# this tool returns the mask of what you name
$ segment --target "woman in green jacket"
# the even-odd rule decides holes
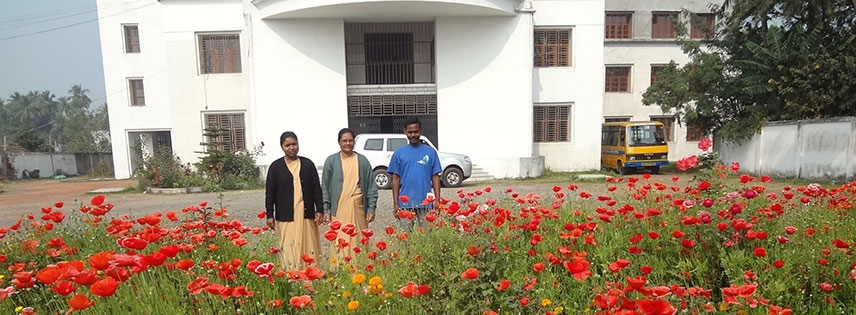
[[[350,129],[344,128],[338,132],[338,141],[341,151],[330,155],[324,163],[322,175],[322,190],[325,222],[340,221],[342,225],[353,224],[357,233],[361,230],[368,228],[368,223],[374,220],[378,193],[377,188],[373,180],[373,171],[367,157],[354,152],[354,145],[355,133]],[[343,232],[339,229],[338,237],[331,249],[331,261],[345,262],[348,256],[352,256],[352,248],[358,243],[358,239]]]

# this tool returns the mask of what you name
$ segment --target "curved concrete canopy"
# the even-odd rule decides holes
[[[518,0],[391,0],[256,0],[252,2],[258,8],[262,19],[322,18],[339,18],[354,22],[368,21],[377,22],[388,22],[432,20],[440,16],[512,16],[516,14],[515,9]]]

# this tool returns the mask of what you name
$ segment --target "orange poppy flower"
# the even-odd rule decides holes
[[[469,268],[461,274],[461,278],[472,280],[476,279],[479,275],[479,270],[475,268]]]
[[[57,279],[64,273],[61,269],[55,265],[50,265],[38,271],[36,275],[36,279],[40,282],[44,284],[52,284],[57,281]]]
[[[120,283],[111,277],[109,277],[104,279],[97,281],[90,286],[90,292],[97,296],[103,297],[107,297],[112,296],[115,292],[119,284]]]
[[[302,309],[311,306],[312,302],[311,297],[307,295],[304,295],[300,296],[295,296],[291,298],[290,297],[289,304],[298,309]]]
[[[83,310],[94,305],[95,303],[89,299],[86,295],[79,293],[69,300],[68,303],[70,307],[70,311],[75,310]]]

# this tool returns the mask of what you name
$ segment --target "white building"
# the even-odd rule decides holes
[[[604,53],[605,73],[605,87],[603,113],[605,121],[648,120],[657,120],[663,122],[666,127],[666,134],[670,149],[669,160],[674,161],[698,152],[697,145],[698,141],[706,137],[706,133],[677,121],[672,113],[663,113],[658,106],[643,106],[642,95],[656,78],[656,71],[674,60],[679,66],[688,63],[689,58],[677,43],[677,34],[673,21],[683,24],[689,32],[690,40],[702,40],[715,23],[715,15],[710,13],[709,0],[655,0],[647,1],[625,0],[606,0]]]
[[[475,164],[496,177],[522,177],[539,175],[545,166],[556,171],[599,169],[599,130],[603,114],[604,50],[604,0],[555,0],[551,1],[489,0],[97,0],[116,177],[129,178],[137,161],[131,157],[132,147],[141,143],[147,148],[166,146],[185,161],[194,162],[202,148],[204,126],[215,123],[230,130],[226,149],[250,148],[265,143],[259,163],[265,165],[283,155],[278,145],[280,133],[290,129],[300,136],[301,153],[318,163],[338,149],[335,139],[338,129],[348,126],[358,132],[401,132],[405,115],[421,116],[426,135],[443,151],[469,154]]]

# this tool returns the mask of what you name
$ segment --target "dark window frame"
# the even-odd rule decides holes
[[[614,92],[622,93],[626,92],[630,92],[631,75],[632,67],[623,65],[609,65],[605,67],[605,89],[604,91],[609,93]]]
[[[538,143],[559,142],[569,142],[571,137],[571,104],[557,104],[555,105],[535,105],[533,111],[533,141]]]
[[[200,74],[219,74],[242,73],[242,60],[240,37],[240,33],[201,33],[197,35],[197,44],[199,51],[199,60]]]
[[[629,39],[633,37],[632,34],[633,29],[632,24],[633,12],[606,12],[605,17],[605,39]]]
[[[124,41],[125,53],[141,53],[140,47],[139,28],[137,24],[124,24],[123,27],[123,33]]]
[[[572,67],[572,47],[573,33],[571,28],[538,28],[534,30],[534,59],[533,64],[535,68],[548,67]]]
[[[679,12],[652,12],[652,19],[651,38],[658,39],[672,39],[677,38],[677,34],[674,22],[679,20]]]
[[[144,83],[143,78],[128,78],[128,86],[130,105],[133,106],[145,106],[145,94]]]

